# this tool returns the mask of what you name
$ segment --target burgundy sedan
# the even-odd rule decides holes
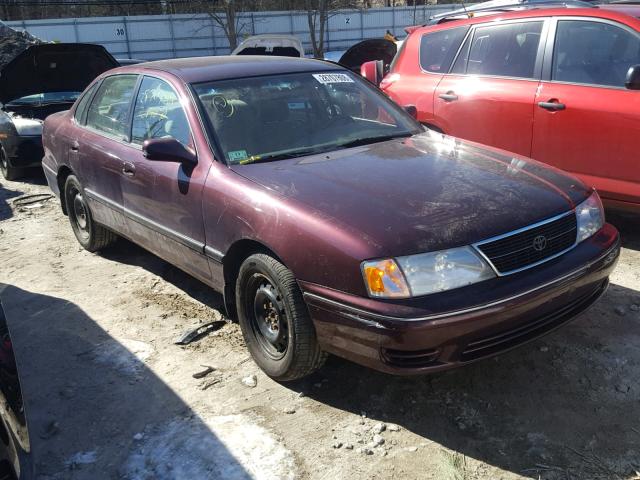
[[[619,254],[619,234],[604,218],[599,196],[576,178],[532,160],[426,130],[367,81],[338,65],[307,59],[244,56],[176,59],[114,69],[94,80],[70,111],[49,116],[44,125],[44,168],[50,187],[59,197],[79,243],[89,251],[100,250],[122,235],[223,293],[228,316],[238,319],[252,357],[267,374],[280,381],[299,378],[319,368],[328,352],[389,373],[410,374],[437,371],[488,357],[550,332],[590,306],[604,291]]]

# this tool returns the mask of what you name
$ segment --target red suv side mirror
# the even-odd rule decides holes
[[[382,60],[375,60],[373,61],[369,61],[362,64],[360,70],[361,75],[375,85],[378,86],[380,83],[384,74],[384,66]]]
[[[626,88],[632,90],[640,90],[640,65],[634,65],[629,68],[626,76],[625,85]]]

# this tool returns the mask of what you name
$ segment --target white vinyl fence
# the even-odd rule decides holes
[[[93,43],[102,45],[117,58],[134,58],[147,60],[191,56],[220,55],[229,54],[229,45],[222,29],[205,14],[179,14],[169,15],[101,17],[14,21],[5,23],[16,30],[24,30],[46,41]],[[431,15],[451,10],[460,6],[452,4],[358,10],[343,10],[330,17],[326,34],[325,51],[343,50],[363,39],[383,37],[387,29],[400,37],[404,36],[404,27],[424,23]],[[248,12],[242,14],[241,37],[266,33],[291,34],[299,37],[308,53],[312,51],[308,28],[307,17],[304,11],[274,12]]]

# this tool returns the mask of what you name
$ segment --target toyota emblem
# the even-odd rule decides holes
[[[547,238],[543,235],[537,235],[533,240],[533,246],[534,250],[539,251],[541,251],[545,249],[547,245]]]

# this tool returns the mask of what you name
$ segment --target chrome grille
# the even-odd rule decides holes
[[[504,275],[525,269],[551,259],[566,251],[575,245],[577,230],[576,216],[573,211],[566,214],[496,238],[477,243],[475,247],[490,261],[498,273]]]

